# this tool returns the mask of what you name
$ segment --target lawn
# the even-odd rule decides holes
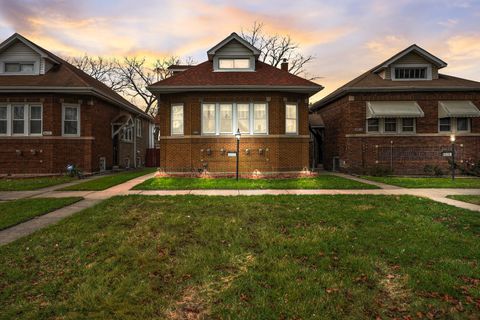
[[[8,178],[0,178],[0,191],[25,191],[34,190],[56,185],[65,183],[73,181],[75,179],[67,176],[57,176],[53,177],[47,177],[25,178],[14,178],[16,179]]]
[[[70,198],[47,198],[23,199],[1,202],[0,203],[0,230],[10,227],[33,218],[47,213],[71,204],[80,200],[83,198],[72,197]]]
[[[98,191],[107,189],[114,186],[125,182],[130,180],[156,171],[156,168],[145,168],[147,169],[136,170],[121,172],[111,175],[99,178],[93,179],[77,184],[61,189],[61,191]]]
[[[477,213],[410,196],[297,196],[282,196],[218,197],[182,196],[169,197],[129,196],[112,198],[41,231],[0,248],[0,319],[318,319],[427,318],[477,318],[480,311],[480,217]]]
[[[366,184],[352,180],[332,175],[321,175],[314,178],[278,179],[240,179],[237,181],[233,178],[176,178],[166,177],[149,179],[133,188],[139,190],[183,190],[206,189],[378,189],[377,186]]]
[[[480,178],[456,178],[453,182],[451,178],[418,177],[384,177],[362,176],[362,178],[370,180],[383,183],[407,188],[480,188]]]
[[[448,196],[448,198],[461,201],[470,203],[478,205],[480,205],[480,195],[450,195],[452,196]]]

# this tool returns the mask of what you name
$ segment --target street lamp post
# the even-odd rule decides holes
[[[235,132],[236,144],[236,179],[238,182],[239,176],[239,147],[241,134],[239,129],[238,128],[236,134]]]
[[[451,170],[452,180],[456,179],[455,178],[455,142],[456,138],[454,134],[453,133],[450,137],[450,139],[452,147],[452,157]]]

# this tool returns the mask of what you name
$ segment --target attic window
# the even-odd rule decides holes
[[[5,73],[33,73],[34,71],[34,64],[32,63],[5,63],[4,67]]]
[[[395,79],[427,79],[427,67],[395,67],[394,72]]]
[[[236,58],[220,58],[219,61],[219,69],[249,69],[250,67],[250,59],[246,59],[244,58],[240,59]]]

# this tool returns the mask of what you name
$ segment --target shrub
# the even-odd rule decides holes
[[[467,161],[463,162],[461,166],[459,166],[459,169],[462,174],[474,176],[479,176],[480,178],[480,160],[475,162],[476,161],[470,160],[465,160]]]
[[[371,168],[369,172],[369,175],[379,177],[392,175],[393,172],[392,171],[389,167],[376,166],[372,168]]]
[[[424,173],[429,176],[434,176],[439,177],[444,175],[444,172],[441,167],[440,167],[436,165],[435,166],[431,165],[425,165],[424,168]]]
[[[440,177],[444,175],[444,173],[442,169],[438,166],[434,166],[433,171],[434,171],[434,175],[437,177]]]

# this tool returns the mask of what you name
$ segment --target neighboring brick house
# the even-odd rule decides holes
[[[378,167],[391,168],[395,174],[422,174],[426,165],[438,166],[448,169],[448,158],[442,156],[442,151],[451,150],[450,135],[455,134],[456,141],[457,164],[462,166],[480,159],[480,83],[438,73],[439,69],[445,67],[446,63],[416,45],[412,45],[391,58],[346,84],[313,105],[311,110],[321,115],[325,126],[323,148],[323,163],[325,168],[357,173],[368,172]]]
[[[103,84],[56,56],[18,34],[15,34],[0,44],[0,145],[0,175],[32,175],[55,174],[65,172],[67,164],[75,164],[87,174],[108,169],[114,166],[125,167],[134,167],[143,165],[147,148],[153,143],[152,127],[153,119]]]
[[[284,62],[280,69],[259,61],[260,51],[248,43],[236,34],[232,34],[208,51],[208,60],[195,66],[171,66],[173,76],[151,85],[148,89],[158,97],[158,114],[156,120],[160,128],[160,168],[168,172],[196,172],[205,170],[212,172],[233,173],[237,167],[235,157],[229,157],[229,151],[235,151],[235,134],[239,128],[241,133],[240,152],[240,172],[253,173],[298,172],[309,167],[308,98],[322,89],[320,85],[299,77],[288,72],[288,63]]]

